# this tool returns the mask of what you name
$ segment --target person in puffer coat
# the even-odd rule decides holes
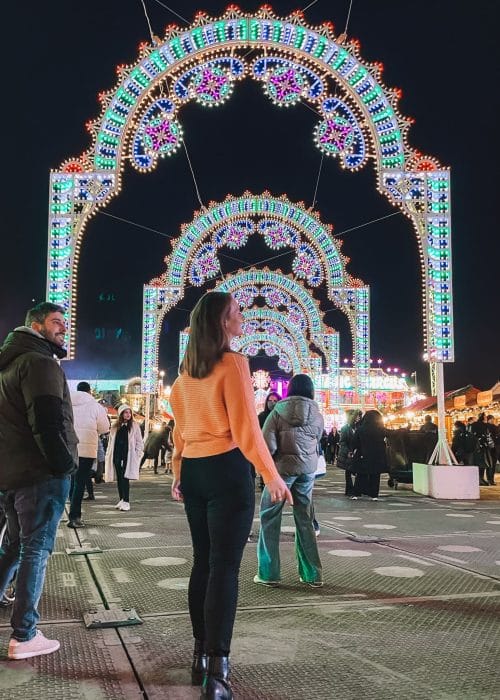
[[[295,545],[300,581],[314,587],[323,586],[322,570],[313,523],[312,493],[318,460],[318,447],[324,428],[324,422],[314,398],[314,388],[311,378],[304,374],[297,374],[290,381],[287,398],[278,402],[264,424],[263,435],[275,462],[278,471],[293,495],[293,513],[296,527]],[[253,582],[276,587],[280,580],[280,566],[279,543],[283,501],[272,503],[266,487],[262,495],[260,510],[261,525],[257,549],[258,571]]]

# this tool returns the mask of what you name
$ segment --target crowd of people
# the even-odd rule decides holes
[[[0,351],[0,512],[6,522],[0,550],[0,604],[12,605],[9,659],[23,659],[54,652],[61,646],[37,630],[39,600],[42,593],[48,557],[52,551],[59,521],[69,498],[69,528],[85,527],[81,517],[85,488],[93,499],[92,479],[116,482],[119,498],[116,509],[130,511],[130,481],[138,479],[141,467],[150,458],[155,474],[171,452],[172,498],[183,502],[193,545],[193,564],[189,583],[188,602],[194,641],[191,675],[193,685],[202,685],[201,697],[222,700],[232,699],[229,659],[238,595],[239,569],[254,517],[256,475],[261,479],[260,523],[254,584],[273,587],[281,584],[279,544],[283,509],[287,503],[293,507],[298,578],[313,589],[324,585],[317,539],[319,528],[314,515],[313,490],[322,460],[345,471],[345,497],[379,499],[380,475],[388,471],[387,442],[393,431],[386,429],[379,411],[350,409],[339,432],[335,426],[327,433],[314,394],[314,385],[309,375],[297,374],[290,381],[286,398],[272,391],[267,397],[264,409],[257,417],[247,357],[230,350],[231,339],[241,335],[243,318],[236,300],[229,294],[211,291],[202,297],[191,314],[188,345],[170,397],[174,421],[150,432],[144,445],[142,430],[129,405],[119,405],[117,419],[111,427],[105,409],[92,397],[90,384],[82,381],[71,394],[58,360],[64,357],[65,322],[63,308],[45,301],[28,311],[25,324],[9,334]],[[461,463],[479,465],[481,483],[494,484],[495,465],[499,457],[499,430],[492,417],[482,414],[468,425],[456,422],[452,447]],[[421,431],[437,438],[437,428],[428,417]]]
[[[494,416],[480,412],[476,419],[471,416],[466,423],[462,421],[456,421],[454,425],[453,439],[451,447],[459,463],[465,465],[476,465],[479,470],[479,482],[481,486],[495,485],[495,475],[496,465],[500,458],[500,425],[496,425]]]

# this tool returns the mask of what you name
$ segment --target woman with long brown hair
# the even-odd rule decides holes
[[[143,440],[139,425],[133,418],[132,409],[127,404],[122,404],[118,409],[118,419],[111,428],[109,440],[105,458],[105,478],[106,482],[117,480],[119,500],[115,507],[121,511],[130,511],[129,481],[139,479],[139,467],[143,449]]]
[[[272,500],[293,502],[290,492],[278,473],[262,435],[257,418],[247,358],[230,350],[230,340],[242,334],[242,315],[235,299],[229,294],[211,291],[202,297],[191,314],[189,339],[179,378],[173,384],[170,400],[175,420],[173,435],[174,443],[172,497],[184,501],[193,544],[193,563],[188,592],[190,614],[195,642],[192,670],[193,685],[203,682],[202,698],[226,700],[233,698],[229,677],[229,654],[237,602],[239,568],[254,516],[255,494],[251,465],[262,475]]]

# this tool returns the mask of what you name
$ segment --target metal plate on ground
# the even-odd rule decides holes
[[[39,626],[47,638],[60,640],[61,646],[58,652],[15,662],[6,660],[7,635],[0,635],[0,697],[9,700],[102,700],[140,700],[144,697],[140,688],[116,630],[86,630],[80,622]]]
[[[362,602],[357,606],[313,606],[301,609],[238,611],[232,648],[232,680],[235,697],[247,700],[285,700],[298,698],[320,700],[339,698],[343,700],[408,698],[422,700],[433,698],[493,698],[498,688],[500,672],[491,662],[500,652],[500,643],[495,616],[500,610],[498,603],[479,597],[467,601],[439,602],[416,606],[394,606]],[[134,665],[141,670],[141,677],[148,699],[153,700],[176,697],[169,692],[186,687],[191,653],[191,633],[188,618],[169,617],[161,619],[147,619],[140,631],[140,641],[123,638]],[[482,627],[469,624],[471,613],[481,611]]]
[[[136,625],[144,623],[133,608],[120,608],[114,605],[109,609],[94,609],[84,613],[83,617],[85,625],[88,629],[94,629],[113,628]]]

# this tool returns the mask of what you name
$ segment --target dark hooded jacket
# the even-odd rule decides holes
[[[314,400],[300,396],[291,396],[278,402],[264,423],[263,434],[280,475],[285,476],[294,476],[313,473],[317,470],[319,442],[324,430],[324,422],[317,404]]]
[[[28,486],[52,477],[61,477],[72,473],[76,468],[76,456],[78,439],[73,428],[73,414],[69,391],[64,374],[54,357],[62,358],[66,354],[64,350],[38,334],[30,328],[20,327],[9,334],[0,350],[0,491]]]

